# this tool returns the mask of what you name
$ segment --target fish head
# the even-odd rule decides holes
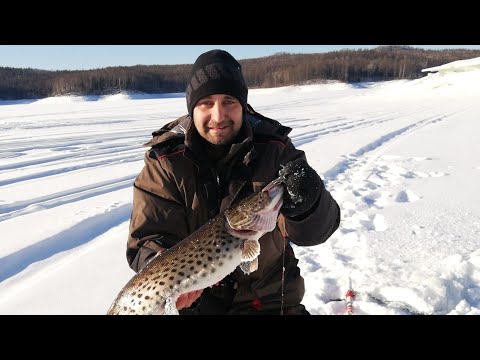
[[[251,195],[242,200],[236,205],[225,211],[225,216],[229,226],[229,230],[232,235],[238,236],[242,235],[246,238],[258,238],[264,234],[271,231],[275,228],[279,211],[283,203],[283,195],[284,189],[281,183],[274,180],[259,192]]]

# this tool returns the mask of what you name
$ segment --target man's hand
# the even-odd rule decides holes
[[[203,289],[202,289],[190,292],[180,295],[176,302],[176,304],[177,310],[180,310],[184,308],[188,308],[199,298],[203,291]]]
[[[282,214],[290,218],[298,216],[307,213],[314,205],[319,198],[322,190],[322,184],[319,175],[310,167],[305,159],[298,159],[285,164],[279,172],[279,175],[283,177],[283,181],[286,187],[283,204],[281,210]]]

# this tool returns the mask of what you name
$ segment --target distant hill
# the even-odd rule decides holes
[[[240,60],[249,88],[277,87],[326,80],[338,80],[344,82],[380,81],[399,79],[416,79],[427,75],[420,70],[454,61],[472,58],[480,56],[480,50],[459,49],[451,50],[427,50],[404,46],[381,46],[374,49],[344,50],[315,54],[278,53],[268,57]],[[147,93],[167,93],[184,91],[192,64],[182,64],[178,65],[141,65],[126,67],[110,67],[99,69],[76,71],[52,71],[4,67],[0,67],[0,99],[11,100],[41,98],[68,94],[83,95],[98,95],[111,94],[123,91],[135,91]]]

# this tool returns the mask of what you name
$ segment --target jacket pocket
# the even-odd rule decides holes
[[[300,270],[298,266],[298,259],[294,256],[284,253],[272,264],[268,268],[264,273],[264,276],[252,284],[253,291],[258,298],[271,297],[269,298],[281,297],[282,279],[282,273],[283,265],[285,266],[284,283],[284,292],[285,300],[293,304],[302,300],[305,291],[304,286],[304,280],[300,273]]]
[[[268,295],[274,294],[280,291],[282,282],[282,266],[283,260],[281,256],[274,263],[269,266],[268,270],[264,271],[263,277],[256,281],[252,283],[252,289],[255,294],[258,298],[262,298]]]

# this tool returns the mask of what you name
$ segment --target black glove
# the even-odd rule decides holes
[[[283,167],[279,172],[279,176],[283,177],[283,182],[286,188],[284,194],[284,199],[282,207],[280,211],[285,216],[292,218],[305,214],[311,210],[321,195],[323,185],[319,176],[308,164],[305,159],[298,159],[281,166]]]

